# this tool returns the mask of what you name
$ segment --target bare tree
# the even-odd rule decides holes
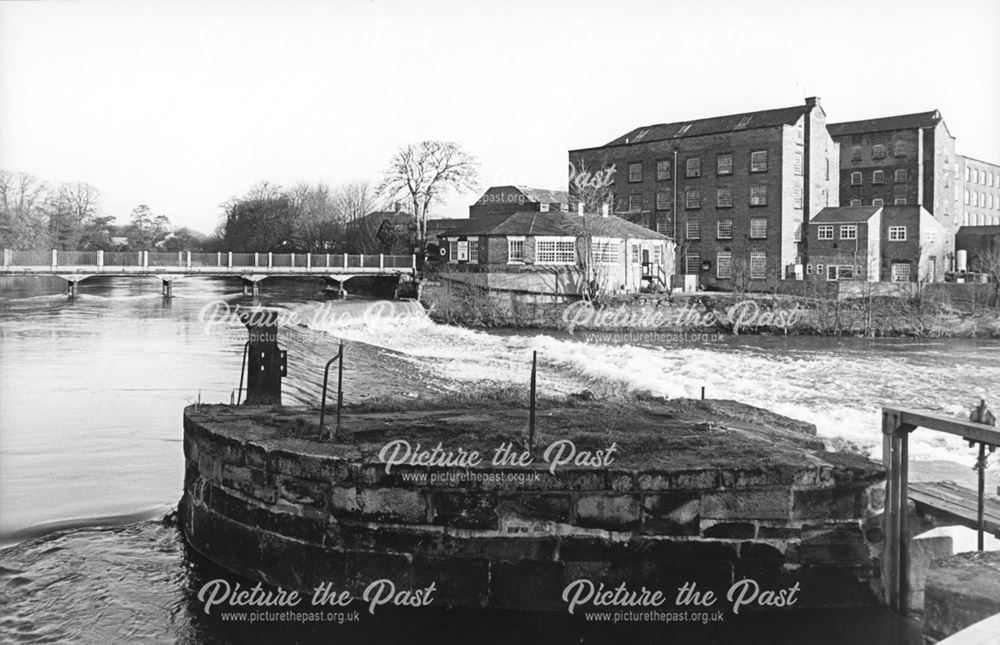
[[[345,224],[356,222],[369,213],[375,210],[377,202],[375,192],[367,181],[356,180],[343,183],[333,192],[333,202],[341,221]]]
[[[65,250],[76,249],[81,243],[85,227],[97,218],[97,205],[99,192],[95,187],[83,182],[61,184],[58,189],[48,195],[45,201],[44,209],[48,219],[49,236],[54,247]]]
[[[479,162],[473,155],[464,151],[457,143],[430,140],[404,146],[391,158],[390,165],[377,189],[378,194],[388,199],[396,197],[405,198],[412,203],[414,220],[417,226],[418,239],[422,249],[427,238],[427,221],[430,208],[436,203],[442,203],[447,194],[453,190],[460,193],[478,189],[478,170]]]
[[[615,164],[602,168],[589,168],[584,158],[580,157],[575,162],[571,161],[569,165],[569,189],[571,200],[577,204],[583,204],[585,212],[595,213],[600,212],[604,205],[608,205],[611,210],[615,212],[614,199],[614,181],[616,170]]]
[[[45,227],[44,214],[41,207],[46,195],[47,186],[28,173],[17,173],[0,170],[0,241],[4,247],[16,249],[26,249],[46,246],[44,231]]]

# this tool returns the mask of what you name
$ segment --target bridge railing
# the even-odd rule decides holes
[[[238,269],[251,268],[270,268],[389,269],[414,269],[415,257],[407,255],[363,254],[289,253],[285,254],[229,252],[203,253],[144,251],[18,251],[4,249],[2,267],[47,267],[53,269],[61,267],[95,267],[142,267],[151,269],[160,268],[195,267],[200,268],[213,267]]]

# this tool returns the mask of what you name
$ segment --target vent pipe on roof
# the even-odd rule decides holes
[[[608,217],[609,215],[609,204],[607,203],[603,203],[602,206],[602,217]]]

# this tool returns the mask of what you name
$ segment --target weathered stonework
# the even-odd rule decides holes
[[[582,576],[609,583],[673,589],[688,581],[724,590],[735,581],[750,576],[762,584],[801,585],[800,607],[880,604],[879,558],[881,533],[868,530],[882,498],[883,469],[863,458],[825,453],[806,440],[798,461],[787,455],[780,464],[754,467],[744,461],[673,454],[679,466],[637,464],[624,457],[608,468],[566,468],[550,474],[545,464],[514,468],[483,466],[472,469],[397,467],[391,473],[360,448],[322,443],[276,431],[277,418],[306,411],[201,406],[184,411],[184,447],[187,465],[180,520],[187,540],[197,551],[236,573],[282,586],[309,589],[328,581],[358,594],[370,581],[388,577],[401,589],[437,584],[438,602],[457,606],[563,610],[563,586]],[[522,478],[500,481],[500,476],[517,474]],[[469,480],[472,473],[495,478]]]

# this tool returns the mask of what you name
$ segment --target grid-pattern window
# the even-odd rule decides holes
[[[906,205],[908,200],[904,197],[896,197],[894,200],[894,205]]]
[[[861,185],[862,183],[862,172],[852,172],[851,174],[850,183],[852,186]]]
[[[653,263],[657,265],[663,265],[663,246],[657,242],[653,247]]]
[[[638,193],[629,194],[628,209],[630,212],[641,211],[642,209],[642,195]]]
[[[750,206],[762,206],[767,205],[767,185],[752,185],[750,191]]]
[[[751,218],[750,223],[750,237],[753,239],[765,239],[767,235],[767,219],[763,218]]]
[[[628,177],[628,181],[631,183],[642,182],[642,163],[640,162],[629,163],[628,169],[629,173]]]
[[[881,144],[875,144],[872,149],[872,155],[873,159],[884,159],[886,156],[886,149],[885,145]]]
[[[768,152],[765,150],[751,151],[751,172],[766,172],[768,163]]]
[[[902,141],[896,141],[894,145],[894,156],[901,157],[906,155],[906,144]]]
[[[619,242],[611,240],[593,240],[591,244],[591,254],[593,262],[603,264],[618,264],[620,261],[620,246]]]
[[[862,206],[862,203],[860,199],[851,199],[849,205],[852,207],[858,207]]]
[[[730,219],[720,219],[717,224],[717,239],[732,239],[733,233],[733,221]]]
[[[906,228],[905,226],[890,226],[888,230],[888,235],[889,241],[904,241],[907,239]]]
[[[911,274],[910,269],[910,264],[905,262],[899,262],[891,264],[891,282],[909,282]]]
[[[657,180],[662,181],[671,179],[671,160],[659,160],[657,163]]]
[[[630,262],[633,264],[640,264],[640,245],[636,243],[631,243],[629,246]]]
[[[905,183],[907,180],[907,173],[906,169],[896,169],[894,175],[894,179],[895,183]]]
[[[721,251],[717,253],[716,264],[716,277],[720,279],[727,279],[732,278],[733,263],[732,262],[732,252],[728,251]]]
[[[802,223],[796,223],[793,232],[793,242],[800,242],[802,237]]]
[[[857,239],[857,225],[840,225],[840,239],[845,240],[853,240]]]
[[[803,208],[803,187],[798,185],[793,188],[793,208]]]
[[[686,256],[685,261],[685,274],[698,274],[701,270],[701,259],[699,253],[692,253],[688,252]]]
[[[508,262],[513,263],[524,262],[524,246],[525,242],[524,238],[508,238]]]
[[[803,152],[800,150],[796,150],[794,154],[793,163],[793,171],[795,175],[803,175]]]
[[[885,174],[883,170],[874,170],[872,177],[872,184],[883,184],[885,180]]]
[[[571,239],[566,240],[560,239],[536,239],[536,253],[535,262],[538,264],[570,264],[575,263],[576,259],[575,248],[575,241]]]
[[[717,175],[731,175],[733,172],[733,154],[719,154],[717,157]]]
[[[750,279],[764,279],[766,276],[766,252],[759,250],[752,250],[750,253]]]
[[[862,151],[860,146],[853,146],[852,148],[851,161],[860,161],[862,158]]]
[[[693,157],[686,160],[686,177],[691,178],[701,177],[701,157]]]
[[[693,189],[687,189],[685,193],[685,207],[688,209],[696,209],[701,208],[701,193],[700,189],[691,188]]]
[[[884,204],[884,200],[880,198],[874,198],[872,201],[872,206],[878,207],[882,207]]]
[[[831,225],[819,225],[817,232],[817,238],[820,240],[832,240],[834,237],[834,227]]]
[[[448,258],[450,263],[456,263],[458,260],[458,240],[449,240],[449,253]]]
[[[694,221],[688,221],[686,225],[686,239],[691,240],[699,240],[701,236],[700,222]]]
[[[733,202],[732,189],[729,187],[721,187],[717,189],[717,207],[724,208],[733,207]]]
[[[479,263],[479,243],[478,239],[469,239],[469,263]]]
[[[660,191],[656,193],[655,204],[656,202],[656,209],[661,210],[666,210],[670,208],[670,192]]]

